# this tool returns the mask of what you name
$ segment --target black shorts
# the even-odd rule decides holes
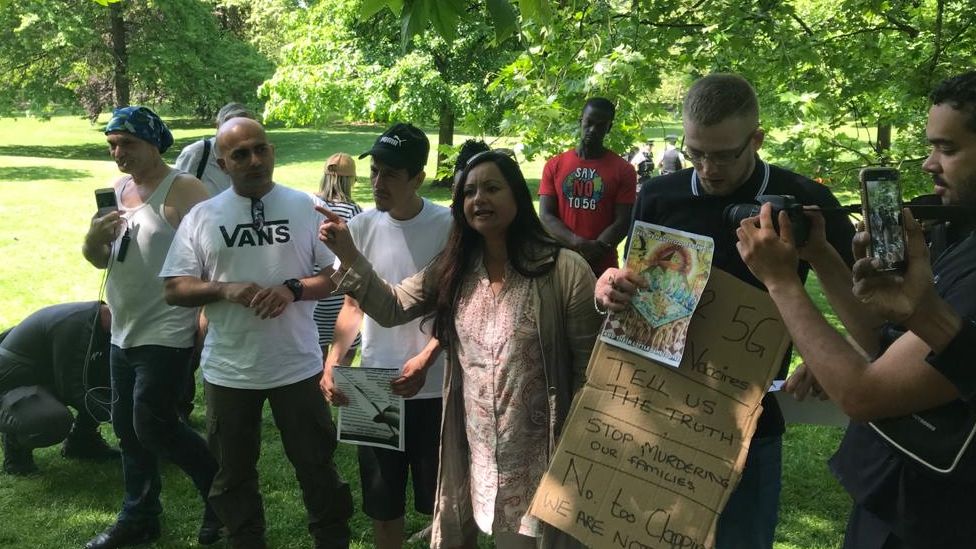
[[[440,428],[442,413],[442,398],[405,400],[405,411],[404,428],[406,432],[405,452],[367,446],[358,446],[359,467],[363,494],[363,512],[374,520],[390,521],[403,517],[405,513],[407,478],[411,476],[414,495],[414,508],[420,514],[433,515],[439,457]]]

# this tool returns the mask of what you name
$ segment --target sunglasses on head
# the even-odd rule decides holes
[[[252,198],[251,201],[251,208],[252,222],[254,229],[259,231],[262,230],[265,223],[264,210],[264,205],[261,200]]]
[[[516,155],[514,150],[509,148],[498,148],[480,152],[474,155],[466,162],[465,167],[469,166],[477,159],[489,154],[493,153],[497,154],[501,154],[510,158],[517,163]]]

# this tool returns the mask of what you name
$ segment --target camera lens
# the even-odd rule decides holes
[[[734,229],[739,227],[744,219],[759,215],[760,211],[760,206],[755,204],[749,204],[742,203],[738,204],[731,204],[725,207],[723,211],[723,218],[728,225]]]

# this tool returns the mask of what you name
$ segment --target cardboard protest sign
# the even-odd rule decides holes
[[[550,466],[534,498],[529,512],[596,549],[613,548],[693,549],[712,548],[715,522],[739,478],[761,408],[760,401],[777,371],[789,343],[786,329],[768,295],[715,268],[690,323],[684,356],[678,368],[669,367],[629,351],[597,342],[589,364],[587,384],[576,396]]]

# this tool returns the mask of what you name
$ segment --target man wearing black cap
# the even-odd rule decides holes
[[[363,330],[361,367],[400,368],[401,376],[392,383],[392,391],[407,399],[405,410],[405,452],[365,446],[359,446],[360,474],[363,488],[364,512],[373,519],[375,542],[378,549],[401,548],[403,536],[406,486],[409,472],[413,479],[415,509],[421,513],[432,515],[438,465],[443,365],[437,342],[418,320],[394,328],[383,328],[367,316]],[[418,272],[444,248],[452,223],[450,210],[420,197],[417,192],[424,179],[424,168],[429,152],[429,142],[425,134],[415,126],[400,123],[393,126],[378,138],[371,149],[359,157],[371,156],[370,179],[376,207],[352,218],[347,225],[356,245],[381,277],[393,284]],[[327,399],[336,405],[346,404],[347,398],[334,386],[332,367],[340,363],[358,332],[364,316],[355,300],[348,296],[335,325],[333,345],[325,362],[321,388]]]
[[[86,549],[110,549],[145,543],[160,537],[161,491],[159,456],[172,461],[190,477],[205,502],[218,466],[201,437],[177,418],[176,403],[187,379],[197,323],[197,310],[170,306],[163,300],[163,287],[158,275],[180,222],[196,204],[207,198],[207,192],[198,179],[166,165],[161,156],[174,142],[170,131],[156,114],[146,107],[128,107],[116,110],[105,131],[110,153],[124,175],[113,184],[119,210],[93,219],[82,248],[85,258],[97,268],[107,269],[106,296],[112,315],[110,365],[113,391],[112,422],[122,450],[124,491],[122,510],[113,526],[87,543]],[[207,505],[198,540],[206,545],[218,541],[220,524]]]

